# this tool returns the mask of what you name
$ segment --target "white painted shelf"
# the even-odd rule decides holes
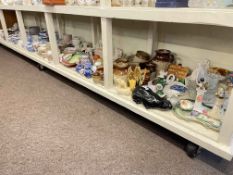
[[[73,81],[101,95],[122,106],[127,108],[132,111],[164,127],[171,131],[176,133],[185,138],[196,143],[218,155],[226,159],[230,160],[232,156],[231,150],[230,146],[226,146],[217,142],[219,135],[219,133],[209,129],[207,129],[201,125],[196,123],[188,122],[181,120],[174,116],[172,112],[165,112],[157,110],[149,110],[145,109],[142,105],[138,105],[133,102],[130,97],[118,95],[114,88],[107,89],[100,85],[93,83],[92,79],[88,79],[76,73],[74,69],[67,68],[63,65],[59,64],[50,63],[39,56],[35,53],[28,52],[28,51],[13,44],[4,40],[0,40],[0,43],[5,46],[10,48],[15,51],[48,68]]]
[[[166,112],[158,110],[147,110],[141,105],[135,104],[130,97],[118,95],[113,85],[113,65],[112,61],[113,53],[113,40],[113,28],[116,23],[112,24],[112,19],[120,19],[142,21],[153,21],[148,25],[149,29],[146,35],[147,39],[147,50],[150,54],[156,48],[160,46],[164,48],[171,47],[182,54],[185,50],[186,63],[193,61],[189,54],[195,55],[197,59],[202,59],[203,52],[214,60],[220,58],[227,62],[232,61],[231,57],[233,53],[229,52],[213,51],[206,51],[200,48],[191,49],[182,45],[173,46],[173,45],[161,42],[155,40],[159,38],[158,33],[157,22],[200,24],[218,26],[233,27],[233,10],[229,9],[203,9],[181,8],[127,8],[111,7],[106,4],[102,4],[102,6],[92,7],[66,6],[46,6],[42,5],[36,6],[18,6],[20,5],[10,6],[0,5],[0,18],[5,36],[8,36],[3,10],[11,10],[16,11],[18,23],[19,23],[22,40],[26,42],[25,22],[22,18],[22,12],[42,12],[44,15],[49,36],[53,55],[54,62],[50,63],[39,56],[35,53],[32,53],[5,40],[0,40],[0,44],[10,48],[15,51],[54,71],[63,76],[99,94],[116,103],[153,122],[210,151],[219,156],[228,160],[232,160],[233,154],[232,136],[233,130],[233,119],[232,117],[233,109],[229,107],[224,118],[222,127],[219,133],[194,122],[189,122],[179,119],[171,112]],[[92,79],[87,79],[74,71],[76,70],[65,67],[58,62],[58,50],[55,33],[55,26],[53,13],[95,17],[99,17],[102,34],[104,67],[104,86],[99,85],[94,83]],[[95,40],[94,21],[91,26],[93,41]],[[132,43],[116,43],[122,47],[129,45],[134,45],[134,39]],[[130,41],[136,36],[142,34],[143,28],[135,34],[131,36]],[[233,95],[230,99],[229,106],[233,106]],[[121,31],[116,34],[125,33],[125,28],[120,28]],[[216,42],[219,38],[219,32],[216,36]],[[124,35],[119,38],[122,42]],[[213,37],[209,37],[206,41],[213,41],[208,39]],[[192,36],[187,39],[193,40]],[[134,25],[134,23],[129,23],[129,25]],[[219,60],[214,63],[222,62]],[[217,46],[218,42],[214,45]],[[139,23],[143,25],[145,23]],[[224,41],[225,44],[226,37]]]
[[[5,10],[14,10],[27,11],[42,12],[55,13],[76,15],[109,18],[136,20],[148,21],[163,22],[187,23],[194,24],[203,24],[223,26],[229,27],[233,27],[233,9],[212,9],[180,8],[159,8],[147,7],[149,8],[141,7],[126,8],[120,7],[96,6],[77,6],[59,5],[55,6],[35,5],[0,5],[0,9]]]

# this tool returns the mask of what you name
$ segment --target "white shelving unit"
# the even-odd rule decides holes
[[[6,26],[6,22],[3,13],[4,10],[12,10],[16,11],[17,18],[22,39],[25,43],[26,37],[22,12],[40,12],[44,13],[47,28],[53,55],[54,62],[50,63],[44,60],[34,53],[29,52],[23,48],[13,44],[8,41],[1,39],[0,43],[46,67],[79,84],[142,116],[181,136],[223,158],[231,160],[233,156],[232,133],[233,135],[233,118],[231,114],[233,113],[233,95],[231,95],[228,109],[224,117],[222,127],[219,133],[195,123],[187,122],[179,119],[170,112],[165,112],[157,110],[146,110],[143,106],[135,104],[130,97],[121,96],[116,93],[113,84],[113,48],[114,42],[113,40],[115,20],[132,20],[136,22],[145,21],[148,25],[146,52],[151,53],[157,48],[167,48],[171,47],[181,52],[186,48],[186,52],[205,52],[201,49],[192,49],[191,51],[189,46],[179,46],[175,44],[168,44],[164,41],[159,41],[158,22],[168,23],[187,24],[213,26],[218,26],[226,28],[233,28],[233,11],[229,9],[202,9],[180,8],[175,9],[139,8],[125,8],[111,7],[108,1],[102,0],[99,7],[60,6],[46,6],[42,5],[36,6],[21,6],[17,5],[11,6],[0,5],[0,19],[5,36],[8,35]],[[53,14],[63,14],[85,16],[99,18],[101,22],[101,29],[103,46],[104,70],[104,86],[96,84],[91,80],[81,76],[72,69],[67,68],[59,64],[58,57],[58,48],[55,36],[55,26]],[[218,65],[217,57],[222,56],[220,64],[228,68],[233,68],[233,53],[226,53],[222,51],[206,51],[206,55],[212,56]],[[91,22],[92,38],[95,41],[94,25]],[[187,63],[193,60],[188,59]],[[196,57],[201,56],[197,54]],[[228,63],[223,63],[225,61]]]

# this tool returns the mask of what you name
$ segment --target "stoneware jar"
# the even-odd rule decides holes
[[[154,57],[152,62],[156,65],[156,71],[157,75],[158,75],[160,71],[167,71],[169,65],[174,62],[174,56],[170,50],[162,49],[160,49],[155,51],[156,53],[155,57]]]

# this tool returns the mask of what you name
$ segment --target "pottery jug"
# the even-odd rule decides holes
[[[167,71],[169,65],[174,62],[174,56],[170,50],[162,49],[160,49],[155,51],[156,53],[155,57],[154,57],[152,62],[156,65],[156,74],[158,75],[160,71]]]

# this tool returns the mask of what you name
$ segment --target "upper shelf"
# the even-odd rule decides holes
[[[98,7],[88,6],[84,7],[63,5],[57,6],[50,6],[40,5],[36,6],[30,5],[14,5],[12,6],[0,5],[0,9],[11,10],[31,11],[38,12],[44,12],[65,14],[78,15],[99,17],[112,18],[122,19],[139,20],[145,21],[166,22],[183,23],[198,24],[215,25],[220,26],[233,27],[233,9],[211,9],[179,8],[142,8],[130,7],[132,8],[116,7]]]

